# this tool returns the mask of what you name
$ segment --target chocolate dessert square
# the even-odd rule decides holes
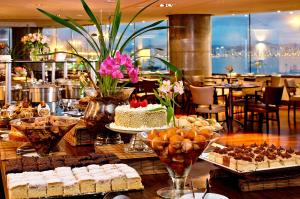
[[[64,161],[65,157],[63,156],[52,156],[51,159],[51,161]]]
[[[20,164],[17,164],[13,165],[6,165],[6,174],[11,173],[19,173],[23,171],[22,165]]]
[[[29,165],[36,165],[36,162],[37,158],[35,157],[22,157],[22,164],[23,166],[26,165],[24,166]]]
[[[64,161],[53,161],[52,160],[51,165],[53,168],[61,167],[65,166]]]
[[[104,154],[90,153],[89,156],[92,157],[90,158],[94,160],[100,158],[105,158],[106,157],[105,154]]]
[[[22,163],[21,159],[11,159],[6,161],[6,165],[12,165],[10,166],[15,165],[22,165]]]
[[[43,164],[38,164],[38,169],[39,171],[43,171],[52,169],[51,164],[50,166],[50,161],[49,163]]]
[[[108,159],[104,158],[100,158],[93,160],[93,163],[96,164],[101,164],[99,165],[108,164],[109,163]]]
[[[114,160],[110,160],[109,163],[110,164],[114,164],[121,163],[121,160],[117,159],[112,159]]]
[[[24,166],[23,164],[23,171],[37,171],[38,169],[36,164],[34,165],[26,165]]]
[[[82,160],[81,162],[82,166],[87,166],[94,163],[94,161],[92,160]]]
[[[78,159],[79,157],[79,161],[88,160],[92,159],[91,158],[90,156],[77,156]]]
[[[65,166],[73,167],[77,167],[82,166],[81,162],[79,162],[79,159],[75,157],[71,158],[69,158],[65,159]]]
[[[50,160],[49,157],[42,157],[37,159],[37,163],[38,165],[43,164],[50,164]]]

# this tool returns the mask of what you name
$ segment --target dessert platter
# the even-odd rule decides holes
[[[188,116],[181,116],[178,118],[176,118],[176,125],[180,127],[187,128],[193,128],[200,129],[207,128],[213,131],[218,132],[224,129],[223,128],[215,119],[205,119],[196,115],[190,115]]]
[[[281,146],[277,146],[265,142],[261,144],[254,143],[245,145],[222,145],[214,143],[201,154],[200,158],[232,172],[245,175],[249,174],[271,172],[283,170],[288,169],[300,169],[300,151],[296,151],[290,147],[289,148],[285,148]]]
[[[87,156],[70,157],[58,156],[38,158],[32,158],[24,157],[20,159],[9,160],[7,163],[6,175],[9,198],[56,198],[78,196],[88,197],[89,195],[102,194],[109,192],[116,192],[134,190],[142,190],[144,187],[141,181],[141,177],[135,169],[125,164],[117,163],[121,161],[111,154],[96,154],[94,153]]]
[[[123,105],[116,107],[115,111],[114,122],[106,125],[106,128],[119,133],[132,134],[132,137],[129,144],[124,148],[125,152],[153,152],[137,135],[138,132],[148,131],[152,129],[164,129],[168,128],[166,116],[167,114],[165,108],[159,104],[150,104],[145,100],[139,102],[136,100],[132,100],[129,105]]]

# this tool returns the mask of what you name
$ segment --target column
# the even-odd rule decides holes
[[[176,15],[169,15],[169,23],[170,27],[169,32],[169,44],[170,60],[172,64],[183,70],[184,70],[184,74],[188,76],[193,75],[207,76],[211,75],[212,68],[211,63],[211,16],[204,14],[180,14]]]

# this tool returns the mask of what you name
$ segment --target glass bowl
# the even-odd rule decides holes
[[[157,191],[158,195],[164,198],[179,198],[185,193],[189,191],[185,187],[185,183],[187,176],[188,176],[192,166],[197,160],[202,152],[203,152],[210,142],[219,136],[211,130],[207,129],[202,130],[194,129],[171,128],[164,130],[154,130],[147,132],[142,132],[138,135],[147,145],[153,149],[159,158],[165,165],[172,180],[173,184],[173,188],[164,188]]]
[[[48,155],[59,142],[68,131],[70,130],[78,123],[79,119],[71,117],[63,116],[49,116],[45,117],[40,117],[17,119],[10,121],[11,126],[18,130],[26,136],[28,140],[39,155],[43,156]]]

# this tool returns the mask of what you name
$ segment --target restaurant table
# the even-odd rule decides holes
[[[214,86],[216,88],[227,89],[229,90],[228,99],[228,110],[229,108],[228,117],[228,121],[229,125],[228,128],[228,132],[233,132],[233,121],[236,121],[233,118],[233,90],[240,90],[248,88],[258,88],[259,86],[255,84],[245,83],[243,84],[223,84],[211,85]],[[240,122],[239,123],[240,125]]]
[[[211,185],[211,193],[218,193],[226,196],[231,199],[281,199],[285,198],[294,199],[300,199],[300,187],[278,189],[272,190],[245,192],[241,192],[233,181],[219,179],[221,180],[215,180]],[[145,188],[143,191],[134,191],[121,193],[133,199],[159,199],[155,192],[159,189],[171,185],[170,177],[166,174],[157,174],[153,175],[142,175],[142,181]],[[216,167],[210,163],[200,160],[193,165],[188,181],[189,183],[191,178],[195,183],[196,189],[201,183],[199,179],[208,177],[210,169],[216,169]],[[5,194],[5,198],[8,199],[6,187],[6,177],[3,170],[6,159],[13,158],[17,158],[16,154],[13,154],[13,147],[17,148],[20,144],[16,143],[9,144],[6,142],[0,140],[1,164],[1,171]],[[86,155],[94,150],[92,146],[85,146],[73,147],[63,140],[59,144],[59,148],[69,155]],[[289,146],[298,146],[297,135],[285,137],[273,137],[280,145],[284,146],[284,141]],[[235,141],[235,139],[240,141],[240,143],[244,143],[244,135],[231,135],[236,137],[229,136],[224,138],[229,142]],[[252,142],[258,135],[250,134],[249,136]],[[76,197],[79,198],[95,198],[99,199],[99,196],[91,196],[87,197]]]

